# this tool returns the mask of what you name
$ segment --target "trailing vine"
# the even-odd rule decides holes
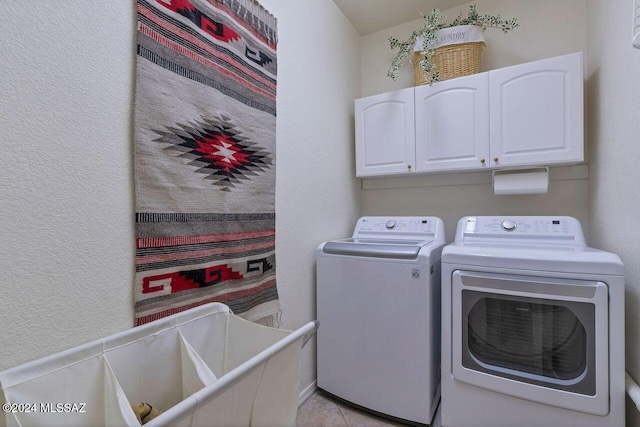
[[[517,19],[513,18],[505,20],[499,15],[482,15],[477,12],[477,6],[474,1],[470,6],[468,14],[464,19],[461,14],[449,24],[443,22],[445,16],[437,9],[433,9],[429,15],[421,14],[424,24],[422,28],[413,32],[407,40],[401,41],[392,36],[388,38],[391,49],[400,48],[388,71],[388,76],[396,81],[400,68],[407,58],[412,55],[417,39],[422,36],[423,42],[420,53],[424,58],[418,63],[425,72],[429,83],[439,81],[439,72],[436,65],[430,62],[435,50],[429,47],[434,45],[436,41],[435,30],[462,25],[475,25],[481,27],[483,31],[487,28],[500,28],[504,34],[518,27]]]

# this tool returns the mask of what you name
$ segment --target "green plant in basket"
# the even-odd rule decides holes
[[[461,13],[455,20],[448,24],[443,22],[445,16],[437,9],[433,9],[429,15],[421,14],[425,22],[423,28],[412,32],[411,36],[405,41],[400,41],[395,37],[388,37],[391,49],[399,48],[399,51],[394,59],[388,72],[388,76],[395,80],[397,79],[399,70],[403,63],[412,53],[417,40],[421,38],[423,42],[420,53],[424,57],[419,63],[421,68],[425,71],[429,84],[440,80],[440,75],[436,65],[430,62],[435,50],[431,47],[436,44],[437,38],[436,30],[464,25],[474,25],[480,27],[483,31],[487,28],[500,28],[504,34],[519,26],[516,18],[502,19],[500,15],[478,14],[475,2],[470,4],[468,15],[464,18]]]

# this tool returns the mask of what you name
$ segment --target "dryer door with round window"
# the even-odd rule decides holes
[[[555,406],[602,415],[608,414],[608,291],[605,282],[464,271],[453,272],[452,283],[453,324],[452,355],[453,376],[457,380],[514,396]]]

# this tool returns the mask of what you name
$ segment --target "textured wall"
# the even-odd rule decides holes
[[[597,0],[588,0],[588,35],[589,59],[587,93],[590,158],[590,179],[591,245],[619,254],[625,266],[626,276],[626,369],[636,381],[640,381],[640,231],[637,225],[637,215],[640,210],[640,195],[638,188],[640,181],[640,103],[640,51],[631,46],[632,1],[604,2]],[[627,426],[640,426],[640,415],[634,406],[627,401]],[[623,339],[621,334],[610,339]]]
[[[131,113],[134,49],[134,5],[130,2],[93,2],[90,8],[81,0],[49,2],[20,1],[0,3],[0,130],[0,269],[3,279],[0,289],[0,369],[4,369],[132,326],[133,230],[133,212],[131,142]]]
[[[477,10],[482,14],[499,14],[505,18],[517,17],[520,27],[506,34],[497,29],[487,29],[484,34],[487,45],[483,50],[480,72],[498,68],[579,51],[586,51],[586,0],[537,0],[533,1],[519,0],[477,0]],[[421,18],[415,17],[419,19],[362,37],[361,97],[409,87],[414,85],[413,64],[406,62],[400,70],[399,78],[394,81],[385,75],[397,51],[389,49],[388,36],[394,36],[401,40],[407,39],[411,32],[422,27],[425,21]],[[442,11],[446,17],[444,22],[450,22],[461,13],[466,16],[470,6],[466,4],[458,7]]]
[[[360,182],[355,178],[353,130],[353,100],[359,96],[359,35],[333,2],[324,0],[286,1],[276,0],[261,0],[262,4],[278,18],[279,43],[278,48],[277,182],[276,203],[276,248],[278,268],[278,284],[283,310],[283,326],[291,330],[315,318],[315,249],[323,241],[350,235],[360,212]],[[303,350],[301,365],[301,388],[305,389],[315,381],[315,340]]]
[[[135,52],[135,6],[133,1],[93,2],[89,8],[84,0],[63,0],[53,3],[22,0],[0,4],[0,130],[0,269],[5,279],[0,289],[0,370],[128,328],[132,325],[134,249],[131,127]],[[319,0],[296,2],[265,0],[261,3],[279,19],[277,150],[277,239],[278,285],[282,303],[284,328],[294,329],[315,318],[315,249],[321,241],[349,235],[360,211],[359,182],[354,176],[353,129],[353,100],[359,93],[359,36],[333,2]],[[315,348],[312,342],[303,353],[301,387],[305,388],[315,381]]]
[[[363,213],[367,215],[438,215],[444,220],[448,240],[453,240],[457,219],[467,215],[567,215],[576,217],[581,222],[587,236],[589,231],[589,210],[588,173],[576,173],[575,168],[563,168],[562,176],[572,178],[549,182],[549,193],[544,195],[522,196],[493,196],[490,172],[473,174],[479,178],[469,178],[467,173],[463,180],[456,174],[450,174],[435,178],[429,175],[407,177],[402,180],[385,178],[364,180],[363,203]],[[587,56],[586,31],[586,0],[566,0],[559,2],[552,0],[529,1],[497,0],[477,0],[479,13],[501,14],[505,18],[517,17],[520,27],[505,35],[499,30],[487,29],[485,36],[488,45],[483,54],[482,70],[488,70],[564,54],[581,51]],[[404,37],[423,24],[422,19],[362,37],[362,95],[368,95],[413,86],[413,73],[412,64],[406,64],[398,81],[394,82],[386,76],[386,71],[394,56],[388,45],[387,39],[389,35]],[[469,4],[443,11],[449,21],[460,13],[467,14]]]

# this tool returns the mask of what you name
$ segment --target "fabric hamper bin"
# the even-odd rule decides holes
[[[294,426],[297,411],[299,358],[301,349],[317,328],[317,322],[311,322],[294,332],[258,325],[235,316],[225,304],[211,303],[13,368],[0,372],[1,402],[9,409],[0,422],[0,426],[83,426],[140,426],[130,405],[145,401],[162,412],[144,426]]]

